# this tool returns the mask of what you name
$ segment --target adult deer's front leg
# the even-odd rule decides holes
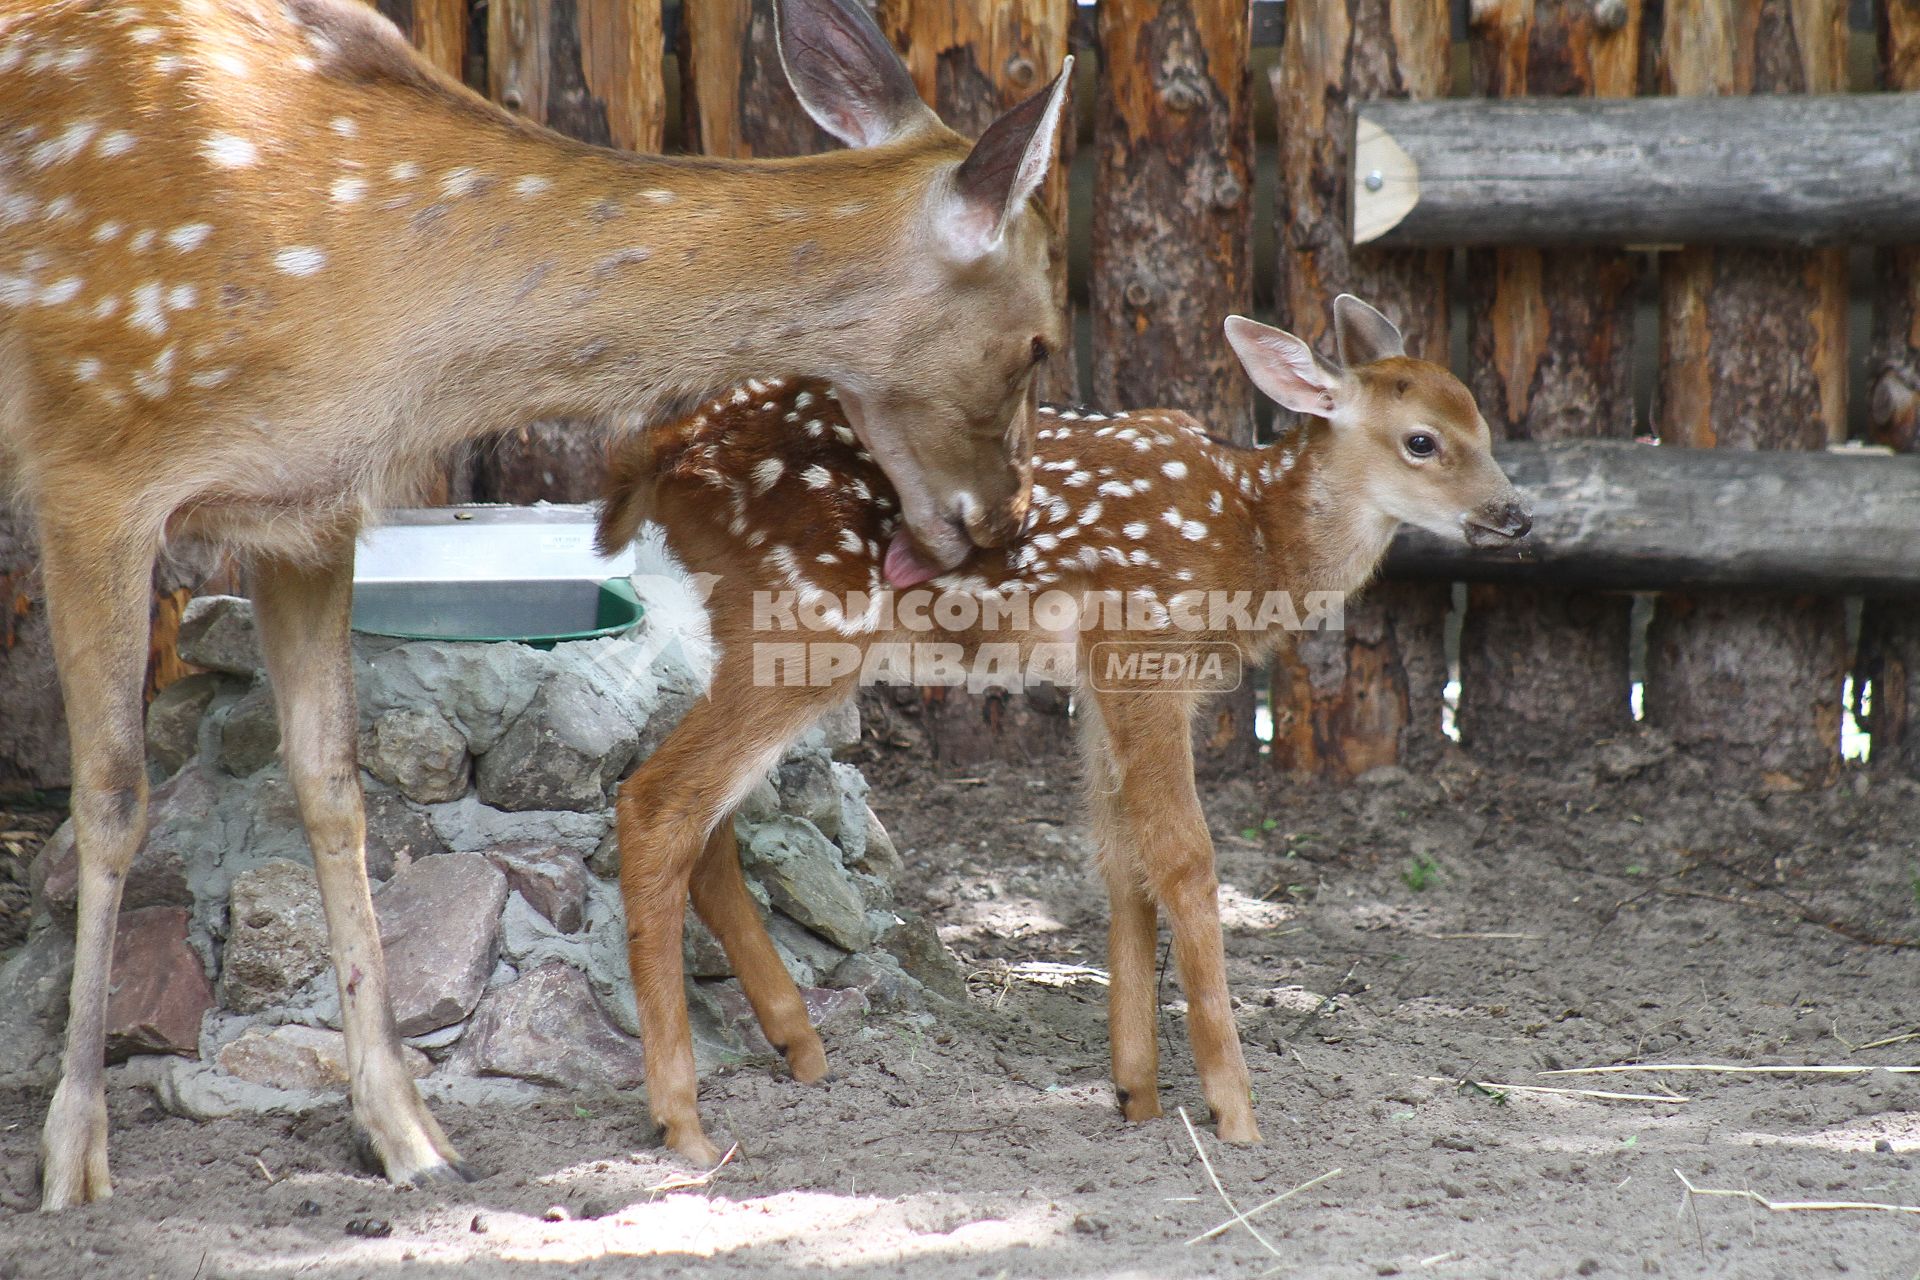
[[[1149,889],[1169,913],[1177,968],[1188,1000],[1189,1035],[1201,1084],[1223,1141],[1259,1142],[1251,1105],[1250,1080],[1233,1018],[1227,985],[1213,850],[1195,788],[1187,703],[1176,693],[1101,694],[1100,709],[1112,745],[1122,811],[1136,841]]]
[[[125,877],[146,830],[147,803],[141,694],[149,630],[148,597],[156,539],[131,535],[113,523],[115,513],[94,508],[72,526],[42,518],[43,569],[56,656],[72,746],[71,803],[78,859],[76,949],[61,1077],[49,1109],[42,1135],[43,1209],[56,1210],[111,1196],[103,1070],[106,1009],[116,919]]]
[[[356,1139],[365,1158],[398,1184],[472,1178],[424,1104],[405,1065],[389,1001],[386,972],[366,874],[364,812],[356,758],[357,718],[349,638],[353,544],[349,537],[335,545],[320,565],[265,560],[255,566],[255,597],[262,648],[278,702],[284,759],[314,856],[341,1002]]]

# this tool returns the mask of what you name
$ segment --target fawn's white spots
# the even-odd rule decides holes
[[[813,404],[815,397],[811,391],[802,391],[794,397],[793,403],[796,410],[803,410]]]
[[[107,320],[119,311],[121,301],[117,295],[108,295],[101,298],[95,305],[92,312],[94,318],[100,320]]]
[[[1092,473],[1087,470],[1076,470],[1062,481],[1064,487],[1083,487],[1092,480]]]
[[[671,203],[677,198],[673,192],[661,189],[651,189],[641,193],[642,197],[651,203],[663,206]]]
[[[135,390],[144,398],[150,400],[161,400],[170,394],[172,386],[172,371],[177,349],[175,345],[170,344],[161,351],[149,365],[135,372],[132,377]]]
[[[1160,470],[1167,478],[1178,481],[1187,477],[1188,471],[1186,464],[1178,460],[1170,460],[1163,463]]]
[[[863,503],[871,501],[872,495],[870,490],[865,481],[855,477],[849,481],[846,487],[848,492],[854,495],[857,500]]]
[[[133,150],[138,142],[137,136],[126,130],[113,130],[103,135],[95,145],[96,154],[104,158],[117,158]]]
[[[336,116],[330,122],[330,127],[333,133],[343,138],[351,139],[357,137],[359,132],[357,124],[354,120],[346,116]]]
[[[358,203],[365,195],[368,185],[365,179],[355,177],[343,177],[335,180],[330,187],[330,197],[335,204],[348,205]]]
[[[246,79],[250,74],[250,65],[243,59],[229,51],[219,51],[210,55],[208,61],[214,67],[237,79]]]
[[[1187,520],[1180,525],[1181,536],[1190,541],[1198,541],[1207,536],[1207,526],[1199,521]]]
[[[143,26],[135,28],[128,33],[130,39],[133,43],[143,45],[152,44],[159,41],[162,33],[157,28],[150,26]]]
[[[130,294],[132,306],[127,319],[128,325],[155,336],[163,335],[167,331],[168,323],[165,312],[165,289],[158,281],[150,281],[135,288]]]
[[[191,386],[197,389],[209,390],[219,387],[231,379],[236,371],[230,367],[223,367],[195,373],[187,379]]]
[[[75,361],[72,367],[73,376],[78,382],[87,383],[97,381],[102,371],[102,362],[96,357],[87,356]]]
[[[324,252],[312,246],[293,246],[277,252],[274,256],[274,264],[277,270],[290,276],[303,277],[318,273],[327,265],[327,258]]]
[[[1052,534],[1043,533],[1035,536],[1031,540],[1031,545],[1041,552],[1050,553],[1059,546],[1059,538]]]
[[[839,535],[839,543],[846,552],[853,555],[860,555],[864,549],[864,543],[858,533],[851,529],[843,528]]]
[[[1103,510],[1103,504],[1097,500],[1085,507],[1076,522],[1082,526],[1091,525],[1100,518]]]
[[[96,228],[92,236],[93,242],[97,244],[106,244],[117,238],[124,228],[120,222],[112,220],[102,221]]]
[[[211,224],[203,222],[197,222],[182,225],[169,231],[166,236],[167,243],[176,252],[190,252],[199,248],[213,231]]]
[[[79,210],[77,203],[72,196],[62,195],[47,203],[43,211],[43,216],[47,221],[54,222],[66,221],[78,216]]]
[[[1151,481],[1145,477],[1135,477],[1131,483],[1136,493],[1144,494],[1150,490],[1151,486]]]
[[[514,183],[514,191],[521,199],[529,199],[539,196],[551,188],[551,180],[541,175],[528,175],[520,178]]]
[[[831,481],[831,474],[822,466],[815,464],[806,468],[801,474],[801,478],[808,488],[816,490],[824,490]]]
[[[185,69],[185,59],[175,54],[163,54],[155,57],[153,64],[155,71],[160,74],[169,76],[177,74]]]
[[[0,305],[18,307],[30,302],[33,296],[33,283],[28,277],[0,272]]]
[[[175,285],[167,291],[165,303],[167,311],[179,311],[191,309],[197,304],[198,292],[196,286],[189,284]]]
[[[41,292],[39,299],[42,305],[61,305],[72,300],[80,291],[83,286],[82,278],[75,276],[67,276],[45,287]]]
[[[1115,480],[1106,480],[1099,485],[1096,491],[1099,495],[1107,497],[1122,498],[1131,496],[1133,492],[1132,486],[1128,483]]]
[[[215,165],[222,168],[235,169],[251,167],[258,162],[258,151],[256,146],[247,139],[234,134],[222,132],[210,135],[201,145],[200,154]]]
[[[1208,507],[1210,513],[1216,515],[1222,514],[1224,507],[1223,493],[1215,489],[1210,495]]]
[[[1128,561],[1135,566],[1145,566],[1153,562],[1147,552],[1142,548],[1134,548],[1128,554]]]
[[[482,180],[479,174],[471,167],[460,167],[451,170],[443,176],[440,186],[443,193],[449,197],[457,198],[469,195],[478,189]]]
[[[29,162],[35,169],[42,169],[72,160],[80,154],[98,131],[99,126],[96,121],[85,120],[72,123],[54,137],[35,146],[29,154]]]
[[[411,161],[405,161],[394,164],[389,171],[389,177],[395,182],[409,182],[417,179],[422,174],[422,168],[418,163]]]
[[[752,474],[756,493],[764,494],[778,481],[784,469],[784,463],[779,457],[769,457],[755,464]]]
[[[736,406],[745,405],[750,401],[751,397],[744,387],[735,390],[732,394],[731,399],[731,403]]]

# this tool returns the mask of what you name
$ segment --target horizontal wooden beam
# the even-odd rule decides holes
[[[1384,101],[1364,103],[1357,112],[1352,185],[1352,240],[1384,246],[1615,245],[1725,244],[1776,245],[1920,242],[1920,94],[1793,95],[1761,97]]]
[[[1495,446],[1500,463],[1534,508],[1534,530],[1523,551],[1475,551],[1460,541],[1404,528],[1390,552],[1385,572],[1389,577],[1519,583],[1617,590],[1753,589],[1843,595],[1920,597],[1920,457],[1860,453],[1693,449],[1592,441],[1550,444],[1512,443]]]

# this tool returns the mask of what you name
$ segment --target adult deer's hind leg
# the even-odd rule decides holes
[[[72,750],[71,801],[78,860],[76,948],[61,1078],[49,1107],[41,1142],[43,1209],[56,1210],[111,1196],[104,1076],[106,1008],[116,919],[127,872],[146,831],[147,809],[142,694],[149,630],[149,590],[158,537],[131,531],[137,526],[98,504],[70,522],[41,513],[40,528],[47,601]]]
[[[350,649],[353,543],[349,536],[334,543],[319,564],[264,559],[253,567],[259,635],[279,710],[283,756],[314,857],[341,1001],[356,1139],[365,1157],[397,1184],[473,1177],[424,1105],[404,1064],[389,999],[385,966],[367,878],[364,849],[364,809],[356,759],[358,721]]]

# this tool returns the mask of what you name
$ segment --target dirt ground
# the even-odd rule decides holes
[[[1164,985],[1163,1122],[1123,1126],[1106,1079],[1102,960],[1105,915],[1066,765],[940,778],[884,762],[872,768],[876,804],[914,868],[903,891],[975,970],[972,1001],[925,1025],[891,1014],[828,1037],[838,1079],[806,1089],[753,1062],[703,1082],[709,1128],[740,1153],[707,1182],[675,1187],[690,1172],[650,1147],[641,1097],[558,1097],[526,1110],[437,1109],[457,1144],[492,1176],[464,1188],[396,1191],[351,1169],[343,1108],[308,1117],[195,1123],[163,1114],[142,1088],[114,1089],[116,1199],[55,1217],[30,1213],[42,1096],[0,1092],[0,1277],[512,1275],[1049,1277],[1292,1276],[1558,1277],[1569,1276],[1854,1277],[1911,1280],[1920,1275],[1920,1215],[1861,1211],[1771,1211],[1748,1199],[1687,1197],[1683,1183],[1780,1199],[1920,1205],[1920,1075],[1885,1070],[1920,1062],[1920,951],[1888,944],[1920,936],[1920,786],[1854,776],[1828,794],[1727,794],[1706,788],[1679,763],[1619,746],[1550,779],[1479,775],[1463,765],[1338,789],[1240,783],[1209,788],[1233,981],[1267,1144],[1226,1149],[1205,1128],[1173,977]],[[1547,1077],[1547,1070],[1629,1062],[1847,1066],[1828,1074],[1642,1072]],[[1192,1243],[1229,1215],[1172,1107],[1185,1106],[1224,1189],[1243,1209],[1323,1177],[1241,1229]],[[1634,1100],[1499,1088],[1508,1085],[1644,1095]]]

